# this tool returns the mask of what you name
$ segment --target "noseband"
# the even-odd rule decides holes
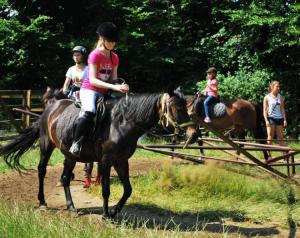
[[[174,128],[174,133],[175,135],[179,135],[180,130],[183,130],[184,128],[194,124],[192,121],[188,121],[181,124],[179,124],[175,121],[169,116],[169,101],[170,97],[166,92],[161,98],[160,103],[162,111],[161,117],[160,118],[159,123],[166,131],[169,124],[170,123]]]

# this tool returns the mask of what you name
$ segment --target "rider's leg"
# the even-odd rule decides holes
[[[84,188],[87,188],[91,186],[91,181],[93,166],[93,162],[89,162],[91,163],[86,163],[85,166],[85,183]]]
[[[204,105],[205,119],[204,118],[205,122],[209,122],[211,121],[209,115],[209,104],[210,104],[214,101],[214,97],[212,96],[208,96],[204,101]]]
[[[100,166],[100,162],[97,162],[97,173],[95,182],[95,186],[97,186],[101,184],[101,179]]]
[[[103,94],[97,92],[92,90],[86,89],[82,89],[80,90],[81,106],[81,111],[79,115],[77,124],[75,130],[74,141],[69,151],[71,153],[75,156],[78,157],[80,153],[81,147],[81,143],[83,139],[83,138],[91,129],[93,125],[93,118],[96,112],[96,104],[97,100],[99,97],[103,97]]]
[[[75,127],[74,140],[72,145],[70,148],[69,152],[75,156],[78,157],[80,154],[81,149],[82,145],[82,141],[84,137],[85,136],[86,136],[93,124],[94,113],[86,111],[85,112],[81,112],[78,118],[76,128]]]

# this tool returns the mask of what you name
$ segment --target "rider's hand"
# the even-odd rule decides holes
[[[116,84],[118,85],[114,85],[113,89],[116,91],[122,92],[123,93],[127,93],[129,91],[129,87],[128,84]]]
[[[270,122],[268,121],[266,121],[266,127],[270,127]]]
[[[69,89],[64,89],[63,92],[64,95],[68,95],[70,91]]]
[[[284,120],[284,127],[287,127],[287,122],[288,121]]]

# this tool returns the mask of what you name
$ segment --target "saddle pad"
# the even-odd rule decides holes
[[[211,118],[221,118],[225,116],[226,116],[227,113],[225,104],[221,102],[217,103],[214,103],[209,106],[209,114]]]

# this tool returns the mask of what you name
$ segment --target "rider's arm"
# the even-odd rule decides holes
[[[213,91],[217,91],[217,89],[218,81],[216,79],[212,79],[208,87]]]
[[[280,104],[280,108],[284,121],[284,126],[287,126],[286,114],[285,113],[284,101],[282,96],[280,96],[280,102],[281,100]]]
[[[63,90],[67,90],[69,87],[71,82],[71,78],[66,77],[63,87]]]
[[[211,84],[210,87],[211,90],[213,91],[217,91],[217,85],[215,84]]]
[[[73,66],[69,68],[66,73],[66,77],[63,87],[63,92],[65,95],[69,93],[69,90],[70,84],[72,80],[72,78]]]
[[[118,72],[117,74],[118,68],[118,66],[115,66],[115,68],[114,66],[110,77],[112,81],[113,80],[116,80],[118,77]]]
[[[264,97],[263,106],[263,114],[265,121],[266,125],[268,122],[268,117],[267,119],[268,109],[268,105],[267,96]]]
[[[63,87],[62,91],[64,95],[68,95],[70,91],[69,89],[70,85],[72,79],[68,77],[66,77]]]
[[[105,81],[100,80],[96,77],[97,67],[97,65],[93,64],[89,64],[89,78],[90,84],[96,87],[103,88],[105,88],[121,92],[127,92],[128,90],[128,84],[126,87],[122,85],[116,85],[104,82]]]

